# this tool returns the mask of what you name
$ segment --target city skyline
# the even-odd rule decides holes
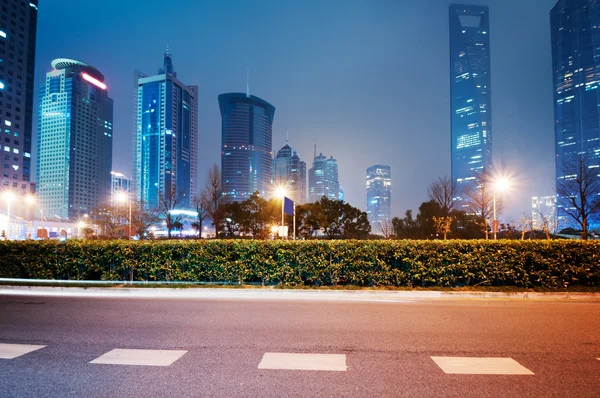
[[[201,185],[209,165],[218,161],[220,135],[218,110],[214,103],[214,95],[244,87],[248,66],[254,93],[277,106],[279,115],[273,126],[273,149],[283,145],[285,138],[283,131],[289,130],[299,154],[310,153],[315,141],[325,153],[335,153],[340,165],[340,182],[345,188],[347,201],[364,209],[364,189],[361,182],[365,167],[375,162],[391,164],[396,171],[395,181],[411,190],[399,190],[394,196],[394,215],[400,215],[408,208],[416,209],[426,197],[427,184],[439,176],[450,173],[448,136],[450,123],[447,112],[449,81],[442,64],[447,65],[448,43],[447,1],[405,2],[398,4],[363,5],[352,2],[334,18],[341,31],[307,51],[294,45],[287,51],[290,36],[312,45],[316,37],[327,37],[328,28],[320,27],[308,36],[296,23],[287,35],[288,41],[272,39],[243,49],[233,42],[234,32],[207,41],[200,32],[198,45],[186,46],[187,38],[176,29],[164,37],[137,45],[136,39],[113,42],[117,35],[136,38],[144,36],[144,27],[137,27],[135,35],[126,33],[130,27],[119,21],[134,12],[129,7],[117,8],[117,2],[103,3],[104,13],[110,14],[115,30],[73,26],[82,32],[75,40],[59,27],[52,45],[38,44],[40,65],[51,47],[54,54],[65,48],[76,48],[81,59],[99,66],[111,78],[119,105],[116,117],[115,170],[129,170],[131,117],[130,106],[131,70],[153,68],[156,51],[164,51],[168,39],[183,80],[201,86],[199,135],[203,144],[199,154],[199,181]],[[552,194],[553,169],[552,138],[548,144],[541,139],[552,129],[549,12],[555,1],[519,5],[531,19],[528,23],[511,17],[510,9],[514,2],[480,1],[465,3],[490,5],[494,79],[499,80],[494,100],[496,136],[494,151],[518,176],[524,189],[512,193],[504,216],[514,219],[529,207],[530,196]],[[382,46],[396,46],[401,52],[414,50],[416,45],[403,36],[409,27],[423,31],[438,25],[434,33],[422,36],[428,53],[419,52],[419,68],[402,66],[398,57],[387,55]],[[421,90],[433,100],[428,107],[423,107],[423,96],[417,93],[418,107],[410,106],[402,96],[395,96],[393,101],[380,99],[385,87],[414,91],[405,76],[415,75],[409,80],[427,82]],[[315,22],[305,9],[292,5],[270,7],[267,28],[289,21],[291,14],[298,13],[309,22]],[[520,68],[507,62],[498,67],[507,54],[532,61],[536,74],[514,75]],[[207,29],[226,15],[222,6],[211,4],[199,8],[189,4],[189,14],[202,9],[215,20]],[[48,21],[55,17],[55,10],[48,8],[41,15],[39,40],[45,40],[43,31],[49,29]],[[243,31],[246,26],[240,18],[250,10],[240,5],[229,10],[234,21],[242,22],[235,32]],[[529,38],[516,46],[500,41],[494,41],[494,37],[515,37],[520,32]],[[504,99],[506,93],[524,86],[524,82],[533,87],[531,92],[520,93],[519,98]],[[81,46],[102,32],[105,36],[95,49]],[[335,48],[343,68],[336,69],[327,54]],[[274,51],[282,53],[267,66],[261,58]],[[401,106],[401,124],[391,123],[390,116]],[[289,63],[284,56],[297,49],[298,62]],[[523,150],[533,146],[539,154],[524,159]],[[358,50],[363,54],[374,62],[357,61],[353,55]],[[69,16],[84,12],[78,4],[68,10]],[[321,13],[331,14],[333,6],[326,4]],[[343,37],[353,25],[357,30],[348,38]],[[351,40],[367,33],[372,40]],[[419,172],[408,166],[420,161]],[[398,29],[397,21],[404,21],[409,25]],[[165,9],[166,20],[176,15]],[[381,71],[382,79],[376,78],[372,71]],[[371,24],[376,17],[380,23],[376,29]],[[382,44],[368,48],[367,41]],[[364,107],[365,101],[373,103],[373,108]],[[136,18],[150,16],[143,11]],[[261,5],[257,15],[269,5]],[[279,14],[281,22],[271,18]],[[534,102],[534,109],[524,110]],[[335,102],[335,107],[323,105]],[[117,65],[112,58],[120,58]],[[191,54],[186,48],[195,48]]]

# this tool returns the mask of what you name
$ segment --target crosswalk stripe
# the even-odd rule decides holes
[[[47,347],[44,345],[36,345],[20,344],[16,344],[0,343],[0,359],[13,359],[34,351]]]
[[[473,357],[436,357],[432,356],[433,361],[447,374],[474,374],[497,375],[534,375],[534,373],[520,364],[512,358]]]
[[[317,354],[295,353],[265,353],[258,367],[260,369],[302,370],[331,371],[347,371],[346,360],[345,354]]]
[[[169,366],[188,352],[185,350],[152,350],[130,349],[114,349],[91,361],[90,363],[97,364],[131,365],[152,366]]]

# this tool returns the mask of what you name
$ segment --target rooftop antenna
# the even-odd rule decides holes
[[[316,147],[316,142],[314,145],[314,156],[316,159],[317,154],[316,156],[317,152]]]
[[[170,51],[169,46],[170,48],[170,43],[167,39],[166,46],[166,55],[169,56],[170,56]]]
[[[246,94],[247,98],[250,98],[250,93],[249,76],[249,68],[247,68],[247,85]]]
[[[289,133],[290,132],[286,131],[286,144],[290,143],[289,142]]]

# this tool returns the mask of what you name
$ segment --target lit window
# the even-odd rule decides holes
[[[4,121],[6,122],[4,122],[6,126],[11,126],[12,124],[10,121],[6,120]]]
[[[6,38],[7,36],[5,32],[1,30],[0,31],[0,37]]]
[[[0,81],[0,90],[3,90],[5,87],[4,83]]]

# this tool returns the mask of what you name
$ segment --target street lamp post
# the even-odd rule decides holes
[[[128,238],[131,238],[132,228],[132,206],[131,199],[130,201],[126,192],[122,192],[117,195],[117,201],[120,203],[127,203],[129,204],[129,208],[128,229]]]
[[[5,193],[4,191],[3,197],[5,200],[7,204],[7,227],[6,238],[10,241],[11,223],[10,215],[11,211],[11,203],[14,199],[15,198],[14,194],[10,191],[6,191]]]
[[[276,191],[277,195],[277,196],[281,197],[281,234],[282,236],[284,231],[285,215],[285,199],[286,191],[284,187],[278,187]]]

